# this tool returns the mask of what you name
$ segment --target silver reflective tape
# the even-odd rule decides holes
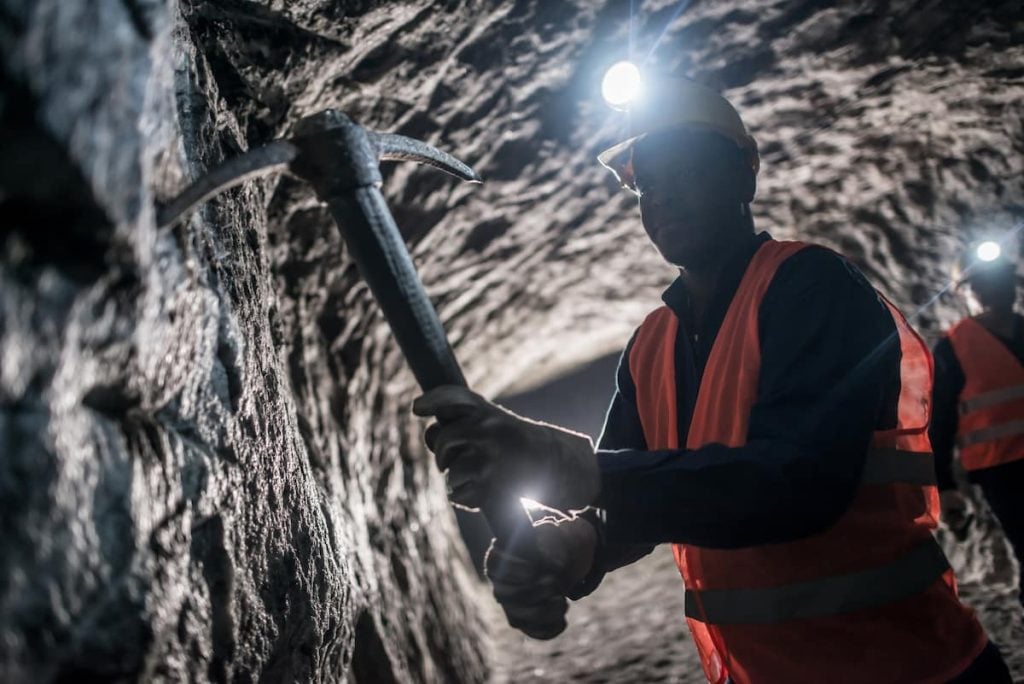
[[[928,486],[936,484],[934,458],[932,452],[915,452],[885,448],[872,448],[868,451],[861,482],[868,484],[884,484],[901,483]]]
[[[896,560],[881,566],[862,571],[776,587],[757,589],[718,589],[695,592],[687,590],[685,596],[685,613],[688,618],[711,624],[765,624],[853,612],[888,604],[924,591],[951,567],[942,550],[932,537]]]
[[[1024,420],[1016,420],[998,425],[988,427],[969,432],[958,437],[957,442],[958,446],[964,447],[979,443],[992,441],[1004,438],[1018,435],[1024,433]]]
[[[961,415],[974,411],[1004,403],[1017,399],[1024,398],[1024,385],[1016,385],[983,393],[961,402],[959,405],[959,411]]]

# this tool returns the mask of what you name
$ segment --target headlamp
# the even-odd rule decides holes
[[[643,89],[643,79],[639,67],[630,61],[621,61],[609,67],[602,80],[601,89],[602,95],[608,105],[615,109],[628,109],[631,104],[635,103],[642,93]]]
[[[997,242],[989,240],[983,242],[978,245],[975,251],[977,259],[983,262],[993,262],[1001,256],[1001,246]]]

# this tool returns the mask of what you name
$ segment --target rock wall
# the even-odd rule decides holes
[[[0,265],[0,540],[0,681],[342,681],[404,681],[481,680],[485,673],[474,605],[476,585],[457,539],[438,476],[431,472],[407,417],[409,393],[388,394],[397,366],[382,359],[388,341],[325,223],[295,219],[268,230],[266,184],[252,184],[169,229],[154,227],[154,202],[220,158],[247,146],[246,132],[191,21],[195,8],[160,2],[8,2],[3,11],[3,256]]]
[[[672,275],[642,237],[632,203],[592,158],[621,132],[622,120],[598,100],[602,69],[631,54],[652,68],[690,74],[725,91],[746,116],[764,157],[755,218],[778,237],[811,237],[847,252],[931,335],[960,313],[954,297],[940,297],[961,241],[987,230],[1004,231],[1023,218],[1024,11],[1019,2],[742,0],[365,2],[356,0],[3,0],[0,4],[0,204],[0,544],[0,680],[124,679],[316,681],[474,681],[487,677],[479,594],[442,493],[406,408],[416,391],[326,215],[305,186],[284,175],[267,176],[229,192],[169,229],[156,228],[153,208],[217,161],[288,132],[296,119],[333,105],[376,128],[422,138],[464,157],[489,181],[476,188],[404,164],[387,171],[385,190],[473,385],[489,394],[525,385],[619,347]],[[966,565],[988,551],[967,550]]]

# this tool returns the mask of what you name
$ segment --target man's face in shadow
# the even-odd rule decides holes
[[[743,232],[736,229],[742,206],[752,201],[754,191],[754,174],[744,153],[731,140],[713,133],[680,129],[651,134],[638,141],[633,150],[633,163],[642,221],[647,234],[666,260],[683,268],[698,268],[702,262],[722,251],[731,251],[735,241],[750,234],[749,225]]]
[[[987,309],[1008,309],[1012,308],[1016,300],[1017,279],[1015,265],[1011,262],[1002,259],[990,264],[979,264],[974,267],[968,279],[971,290],[982,306]]]

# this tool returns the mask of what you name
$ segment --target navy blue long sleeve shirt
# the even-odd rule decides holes
[[[809,246],[786,260],[779,268],[763,299],[758,318],[762,360],[756,400],[750,415],[747,444],[736,448],[713,443],[698,449],[648,451],[642,430],[628,361],[632,339],[620,359],[616,389],[597,448],[603,487],[597,504],[604,512],[604,544],[595,563],[595,576],[637,559],[659,542],[680,542],[712,548],[735,548],[795,540],[827,529],[849,508],[858,486],[873,431],[896,427],[900,355],[893,319],[873,288],[853,266],[829,250]],[[770,237],[763,233],[727,267],[703,321],[692,321],[685,284],[678,279],[662,296],[680,322],[676,345],[676,381],[680,444],[685,444],[703,371],[717,333],[746,268],[758,246]],[[588,583],[591,590],[601,578],[594,576]]]

